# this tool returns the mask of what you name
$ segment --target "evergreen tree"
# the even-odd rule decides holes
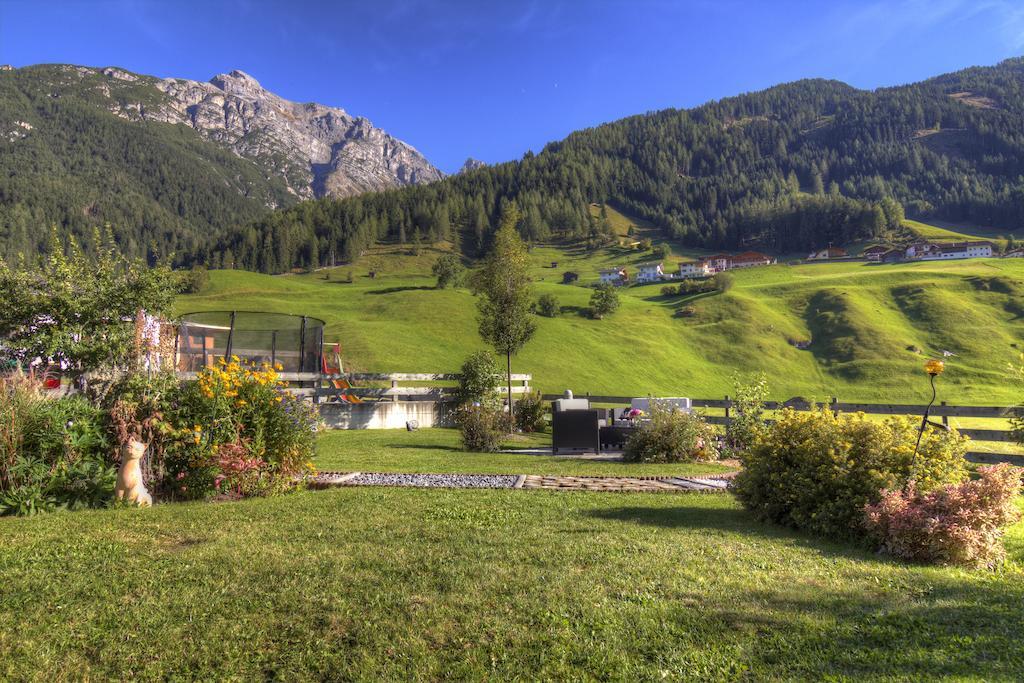
[[[494,236],[493,246],[475,280],[474,289],[478,295],[479,331],[482,338],[493,347],[498,354],[505,355],[506,361],[509,415],[513,416],[512,373],[511,358],[531,339],[537,327],[530,314],[531,302],[531,289],[526,248],[516,228],[521,217],[515,203],[509,202],[503,206],[498,229]]]

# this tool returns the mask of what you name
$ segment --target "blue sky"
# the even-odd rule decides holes
[[[989,64],[1024,53],[1024,0],[911,0],[899,2],[809,1],[526,0],[321,2],[254,0],[170,0],[164,1],[0,0],[0,63],[27,64],[62,62],[99,66],[118,65],[137,72],[202,80],[237,67],[286,98],[334,105],[363,116],[415,146],[444,171],[454,172],[468,155],[491,163],[512,159],[576,130],[636,113],[670,107],[683,107],[804,77],[828,77],[865,89],[909,82],[972,65]]]

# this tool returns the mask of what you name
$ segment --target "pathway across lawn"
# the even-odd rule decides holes
[[[655,493],[724,492],[733,473],[695,477],[632,477],[533,475],[487,475],[473,474],[321,472],[308,478],[307,483],[311,488],[320,489],[344,486],[387,486],[460,489],[489,488],[542,489],[566,491],[630,492]]]

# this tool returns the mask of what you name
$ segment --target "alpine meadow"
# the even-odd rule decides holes
[[[213,0],[202,3],[0,0],[0,681],[1024,681],[1024,15],[1014,0],[589,1],[380,0],[374,3]]]

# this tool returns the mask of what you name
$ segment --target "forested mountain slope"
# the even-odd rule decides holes
[[[553,236],[601,241],[605,228],[586,210],[589,202],[607,201],[632,214],[654,222],[689,246],[735,249],[752,246],[781,251],[796,251],[877,236],[897,226],[903,206],[909,216],[940,218],[1016,228],[1024,221],[1024,58],[989,67],[972,68],[908,86],[861,91],[835,81],[805,80],[711,103],[689,110],[668,110],[636,116],[578,132],[520,160],[466,172],[437,183],[345,199],[306,202],[243,226],[198,256],[212,265],[230,265],[269,272],[346,261],[377,240],[424,241],[461,238],[461,249],[471,255],[483,247],[503,200],[515,200],[524,214],[520,227],[526,237],[539,241]]]
[[[68,65],[43,65],[16,69],[0,68],[0,257],[39,251],[49,238],[48,226],[55,225],[61,237],[76,236],[88,246],[94,228],[108,222],[125,252],[154,258],[174,253],[185,261],[229,227],[248,224],[272,210],[315,196],[340,196],[439,179],[443,175],[410,146],[346,111],[313,103],[292,103],[264,89],[256,80],[239,70],[217,76],[205,83],[175,78],[161,79],[114,68],[101,69]]]

